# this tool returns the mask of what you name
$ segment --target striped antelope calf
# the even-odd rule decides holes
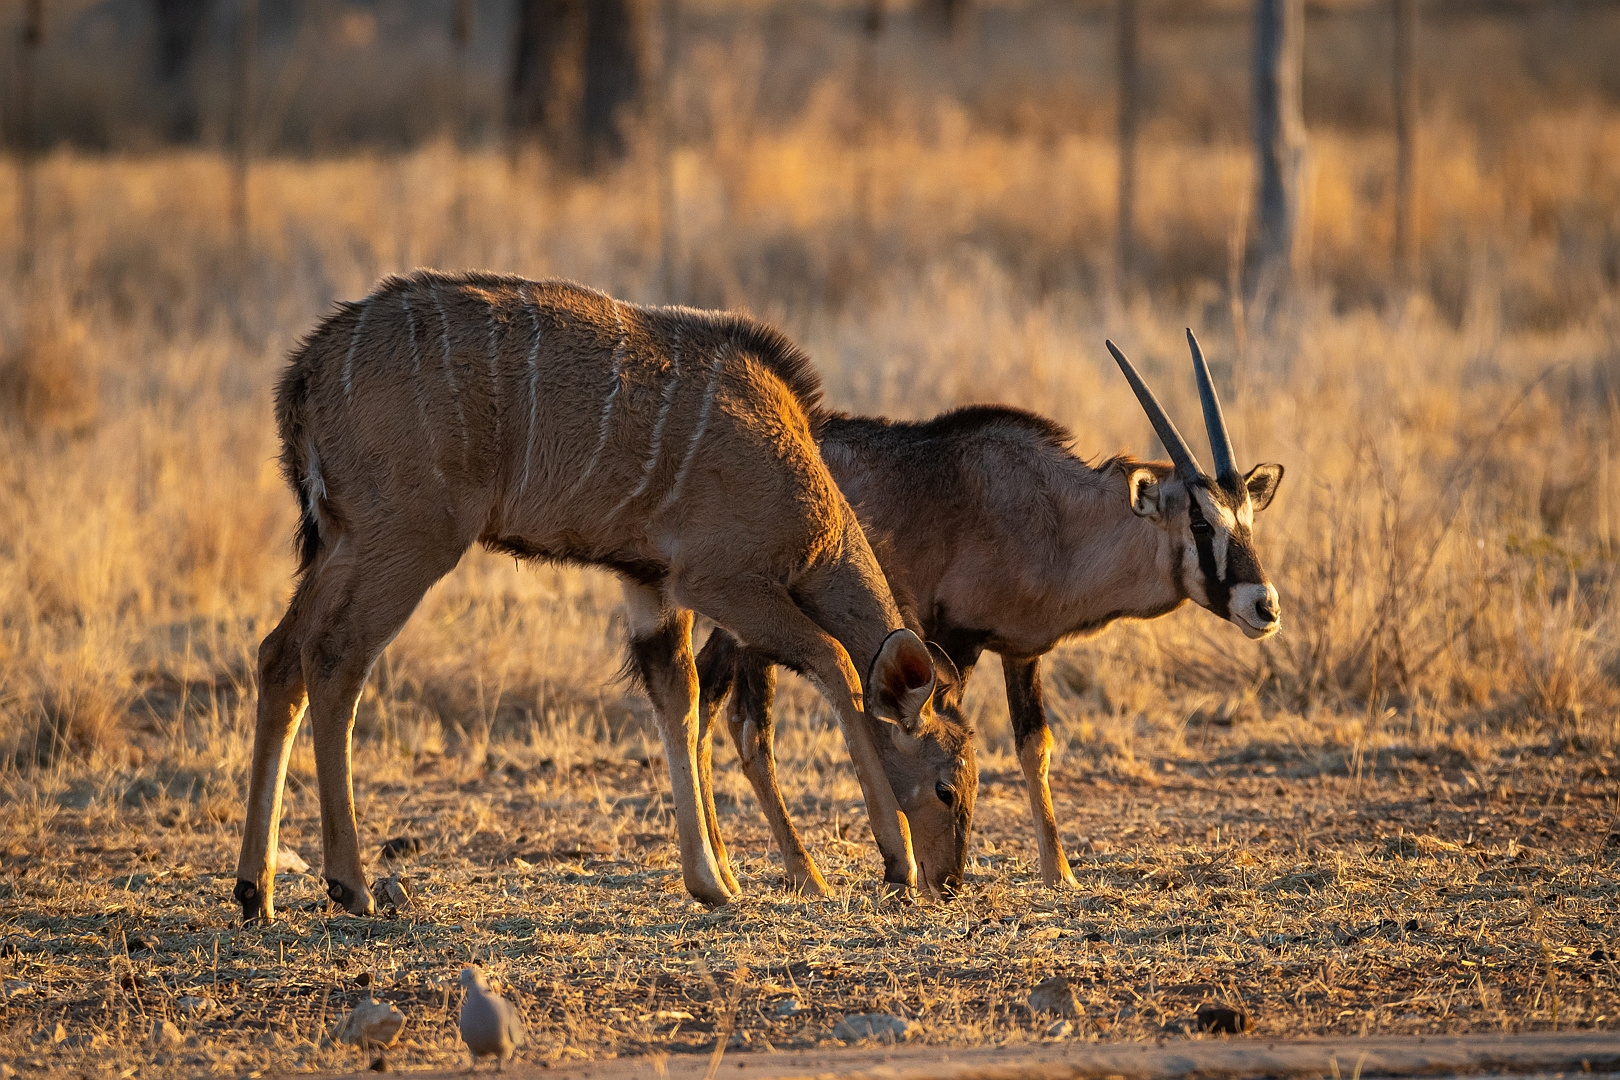
[[[273,863],[289,751],[307,700],[314,732],[327,892],[352,913],[373,911],[358,849],[350,750],[355,704],[368,670],[434,583],[476,542],[514,556],[594,565],[617,572],[625,584],[632,668],[652,698],[669,768],[685,887],[703,902],[722,903],[738,891],[719,841],[709,777],[698,761],[698,682],[689,639],[696,610],[766,656],[802,671],[833,704],[854,763],[890,883],[914,884],[919,863],[930,889],[961,878],[977,778],[970,733],[947,708],[935,708],[936,675],[930,653],[902,619],[856,518],[822,463],[813,435],[820,388],[805,356],[776,331],[738,316],[629,305],[573,284],[424,271],[386,281],[362,303],[344,305],[301,343],[281,381],[275,401],[283,468],[300,501],[300,579],[287,613],[259,648],[259,711],[236,896],[248,918],[273,916]],[[949,808],[933,797],[936,784],[963,793]]]
[[[841,416],[827,418],[818,430],[823,457],[864,527],[895,593],[914,611],[927,639],[950,656],[964,683],[984,650],[1000,654],[1018,755],[1026,779],[1044,880],[1048,885],[1077,884],[1060,845],[1048,781],[1051,742],[1039,679],[1039,659],[1064,638],[1097,633],[1118,618],[1157,618],[1191,599],[1258,640],[1279,627],[1278,597],[1260,565],[1252,537],[1253,515],[1271,502],[1284,470],[1264,463],[1240,477],[1220,406],[1197,341],[1187,332],[1215,468],[1213,479],[1201,469],[1186,442],[1126,357],[1108,344],[1173,461],[1170,466],[1117,457],[1093,466],[1073,455],[1071,434],[1053,421],[1015,409],[970,406],[919,424]],[[727,725],[793,877],[820,880],[782,804],[771,765],[773,670],[769,658],[717,630],[700,655],[702,724],[709,729],[728,693]],[[949,806],[955,792],[942,785],[936,795]]]

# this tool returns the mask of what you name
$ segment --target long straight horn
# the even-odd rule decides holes
[[[1183,481],[1190,483],[1204,475],[1190,448],[1151,390],[1142,379],[1132,364],[1110,340],[1104,342],[1115,359],[1131,386]]]
[[[1192,331],[1188,327],[1187,338],[1191,351],[1217,482],[1229,491],[1238,492],[1241,486],[1230,437],[1219,400],[1212,382],[1205,358]]]

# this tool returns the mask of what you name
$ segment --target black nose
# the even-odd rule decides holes
[[[1277,621],[1278,617],[1278,611],[1276,606],[1269,595],[1257,601],[1255,605],[1256,613],[1262,623],[1267,624]]]

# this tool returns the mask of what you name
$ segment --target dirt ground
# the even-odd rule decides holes
[[[389,1059],[394,1068],[455,1066],[459,967],[478,962],[523,1006],[532,1063],[656,1053],[709,1055],[721,1039],[735,1052],[825,1047],[845,1014],[884,1012],[915,1022],[913,1042],[961,1046],[1033,1044],[1058,1039],[1144,1040],[1188,1034],[1200,1003],[1238,1006],[1261,1037],[1612,1028],[1620,1011],[1620,846],[1611,755],[1552,746],[1504,751],[1486,766],[1447,755],[1391,752],[1359,765],[1343,754],[1251,737],[1241,726],[1194,733],[1188,755],[1139,760],[1137,771],[1060,768],[1053,784],[1081,890],[1062,894],[1039,885],[1022,781],[1006,756],[988,758],[966,894],[948,903],[891,903],[878,898],[878,862],[846,767],[828,755],[829,783],[807,774],[789,787],[796,815],[839,896],[812,902],[781,891],[776,857],[750,800],[722,793],[721,814],[747,895],[726,908],[705,911],[681,891],[661,760],[609,743],[618,757],[568,763],[492,752],[477,764],[431,755],[379,782],[360,764],[360,808],[374,863],[384,840],[405,835],[423,843],[400,867],[413,903],[370,920],[331,913],[313,873],[279,877],[279,922],[239,928],[230,898],[238,826],[229,794],[209,795],[205,776],[40,786],[35,799],[15,798],[0,829],[0,1059],[16,1070],[128,1076],[355,1068],[361,1056],[331,1037],[345,1011],[373,990],[405,1011],[408,1023]],[[314,861],[320,842],[314,798],[295,776],[283,841]],[[1069,1022],[1030,1011],[1030,988],[1055,973],[1070,980],[1081,1014]]]

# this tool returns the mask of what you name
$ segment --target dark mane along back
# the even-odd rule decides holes
[[[1074,436],[1062,425],[1046,417],[1016,407],[980,404],[960,407],[923,421],[898,421],[880,417],[862,417],[831,413],[824,420],[820,433],[827,438],[887,436],[909,444],[977,435],[998,429],[1019,432],[1067,453]]]
[[[727,340],[736,348],[748,354],[782,380],[815,425],[825,414],[822,383],[809,356],[787,336],[774,327],[745,315],[729,312],[716,312],[680,307],[652,309],[675,317],[684,331],[701,330]]]

